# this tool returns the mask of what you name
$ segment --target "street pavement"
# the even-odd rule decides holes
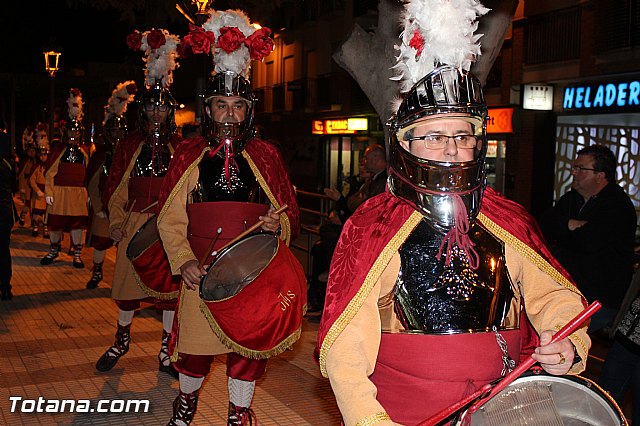
[[[165,425],[172,415],[172,403],[178,392],[178,381],[157,370],[162,328],[161,314],[152,305],[145,305],[136,315],[132,325],[130,350],[110,372],[100,373],[95,370],[95,362],[113,342],[116,329],[117,309],[110,297],[109,285],[113,276],[115,249],[109,249],[104,265],[105,279],[96,290],[85,289],[92,264],[93,249],[85,249],[82,254],[85,269],[72,268],[72,257],[67,254],[69,235],[65,234],[61,256],[48,266],[40,266],[39,261],[48,252],[49,242],[41,237],[31,237],[31,229],[16,227],[12,233],[11,246],[13,265],[13,300],[0,302],[0,424],[9,425]],[[302,336],[292,349],[270,360],[265,375],[257,383],[253,406],[260,425],[339,425],[340,417],[328,380],[322,378],[312,356],[318,324],[304,319]],[[226,425],[228,395],[225,371],[225,355],[217,358],[212,369],[201,390],[198,408],[193,425]],[[63,413],[46,412],[55,409],[55,400],[90,400],[86,403],[78,402],[75,411],[81,411],[90,406],[93,412],[72,412],[68,402]],[[123,403],[137,400],[150,400],[148,412],[124,413]],[[110,400],[101,408],[110,407],[121,413],[104,413],[96,411],[100,400]],[[129,411],[135,411],[136,405],[131,405]],[[40,407],[43,412],[37,412],[40,397]]]

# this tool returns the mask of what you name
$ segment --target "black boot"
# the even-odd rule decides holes
[[[187,425],[191,423],[194,417],[197,408],[198,396],[198,391],[195,391],[189,394],[184,393],[180,390],[178,397],[174,400],[173,407],[173,415],[167,426],[175,426],[179,424],[178,421],[180,421]]]
[[[96,364],[96,368],[98,371],[105,372],[111,370],[116,364],[120,357],[121,357],[127,353],[129,349],[130,339],[130,328],[131,324],[124,326],[118,324],[118,328],[114,344],[102,355]]]
[[[82,248],[82,244],[78,244],[71,247],[75,248],[74,249],[73,256],[73,266],[76,268],[84,268],[84,264],[81,257]]]
[[[228,417],[228,421],[227,426],[250,426],[254,424],[257,425],[257,420],[255,414],[251,408],[237,406],[230,402],[229,401]]]
[[[103,279],[102,267],[103,263],[101,261],[100,263],[94,262],[93,271],[92,270],[92,275],[86,286],[87,289],[94,289],[98,287],[98,283]]]
[[[48,265],[52,263],[54,259],[58,257],[60,249],[60,243],[51,243],[49,253],[42,258],[40,262],[41,265]]]
[[[170,361],[170,358],[168,352],[168,342],[170,334],[163,330],[161,348],[158,355],[159,365],[158,371],[166,373],[177,379],[179,378],[179,373],[175,369]]]

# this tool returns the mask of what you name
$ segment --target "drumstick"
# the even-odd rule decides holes
[[[502,379],[501,381],[494,386],[487,384],[469,396],[420,423],[418,426],[431,426],[436,425],[466,406],[476,399],[488,394],[469,408],[468,413],[473,413],[485,403],[531,367],[536,361],[530,356]],[[567,337],[574,332],[602,306],[599,301],[595,301],[581,312],[554,335],[550,343],[554,343]]]
[[[123,221],[120,227],[121,230],[124,230],[129,220],[132,213],[134,207],[136,203],[137,199],[134,199],[130,207],[127,212]]]
[[[202,269],[207,259],[212,252],[213,248],[215,245],[222,231],[222,227],[219,227],[216,234],[214,238],[209,245],[206,252],[205,253],[201,259],[198,266],[199,269]]]
[[[228,247],[239,240],[243,238],[263,225],[265,221],[260,220],[237,236],[232,240],[225,244],[225,245],[216,251],[219,252]],[[288,209],[288,205],[284,204],[278,209],[273,212],[279,215]]]
[[[158,201],[155,201],[155,202],[151,204],[145,208],[140,211],[139,213],[144,213],[146,212],[157,205],[158,203]]]

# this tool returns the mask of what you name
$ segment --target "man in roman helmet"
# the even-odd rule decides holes
[[[170,158],[181,139],[175,132],[176,128],[174,115],[177,104],[169,89],[173,79],[173,71],[177,66],[179,37],[161,29],[154,29],[143,33],[136,31],[128,37],[127,42],[132,49],[144,51],[145,57],[145,90],[138,99],[139,120],[137,129],[117,144],[102,200],[103,209],[107,206],[110,238],[118,245],[111,295],[118,307],[118,321],[115,341],[97,361],[96,370],[103,372],[111,370],[122,356],[128,352],[130,341],[130,329],[135,311],[141,307],[141,301],[153,302],[157,308],[163,311],[163,325],[162,340],[158,357],[160,371],[177,376],[170,363],[167,353],[167,345],[173,319],[175,301],[171,298],[153,295],[145,292],[139,277],[127,255],[128,246],[138,230],[152,218],[162,182],[167,171]]]
[[[532,355],[545,371],[553,375],[576,374],[584,369],[590,342],[585,325],[568,338],[550,344],[553,334],[583,310],[585,301],[565,271],[550,254],[536,230],[535,221],[520,207],[485,186],[486,130],[487,109],[479,80],[466,70],[465,62],[452,61],[447,49],[457,37],[469,52],[464,60],[480,52],[466,19],[488,12],[480,3],[413,0],[407,6],[401,57],[413,63],[401,67],[407,90],[389,124],[389,175],[387,191],[365,202],[345,224],[331,267],[324,311],[318,334],[318,355],[322,374],[329,378],[345,424],[419,424],[513,369],[527,345],[536,352]],[[430,50],[422,52],[420,40],[430,40]],[[445,33],[436,30],[440,21],[446,23]]]
[[[47,224],[49,228],[51,245],[48,253],[41,260],[41,265],[49,265],[58,257],[62,235],[65,230],[70,230],[73,249],[73,266],[77,268],[85,268],[81,256],[83,231],[86,227],[88,211],[87,204],[87,193],[84,185],[84,181],[88,159],[88,153],[84,143],[83,108],[82,93],[76,88],[72,88],[67,102],[69,115],[69,120],[65,125],[63,136],[63,143],[57,146],[50,154],[45,169],[45,199],[48,206],[47,211]]]
[[[227,369],[229,397],[228,425],[256,425],[251,405],[256,381],[264,373],[268,358],[288,349],[298,339],[306,296],[306,281],[300,265],[286,246],[298,232],[299,214],[294,191],[278,149],[271,144],[256,137],[253,119],[255,102],[248,77],[251,58],[260,60],[271,52],[273,45],[268,28],[256,31],[242,11],[213,11],[203,28],[193,27],[184,40],[188,42],[197,37],[217,40],[218,44],[206,47],[213,53],[216,70],[204,95],[203,135],[182,144],[173,159],[160,197],[158,221],[158,229],[173,272],[183,278],[172,338],[172,358],[179,373],[180,388],[169,425],[190,425],[196,411],[199,390],[210,369],[215,355],[227,353]],[[275,234],[279,254],[273,260],[278,277],[259,275],[260,285],[250,284],[239,293],[219,304],[205,300],[197,290],[206,272],[202,265],[214,261],[207,247],[218,250],[259,220],[264,221],[259,232]],[[235,266],[251,268],[253,252],[234,261]],[[243,42],[233,48],[225,44],[231,35]],[[287,204],[289,209],[279,214],[274,211]],[[251,315],[242,306],[247,303],[253,306]],[[269,318],[278,323],[275,330],[269,327]],[[261,54],[255,50],[262,46]]]
[[[102,203],[102,197],[111,165],[114,151],[119,142],[125,138],[128,128],[124,114],[129,103],[133,101],[136,90],[135,82],[131,80],[119,84],[113,91],[105,110],[105,117],[103,123],[103,131],[96,139],[96,150],[91,156],[87,170],[85,181],[90,200],[91,220],[88,238],[88,243],[94,249],[92,274],[86,286],[89,289],[94,289],[103,278],[102,267],[107,249],[113,245],[113,241],[110,237],[109,230],[109,223],[105,207]]]

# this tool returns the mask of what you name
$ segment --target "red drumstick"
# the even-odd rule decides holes
[[[418,426],[433,426],[438,424],[463,408],[476,399],[488,394],[469,408],[468,413],[473,413],[489,400],[512,382],[537,362],[530,356],[502,379],[501,381],[494,386],[487,384],[471,395],[420,423]],[[550,343],[554,343],[567,337],[574,332],[602,306],[599,301],[595,301],[581,312],[554,335]]]

